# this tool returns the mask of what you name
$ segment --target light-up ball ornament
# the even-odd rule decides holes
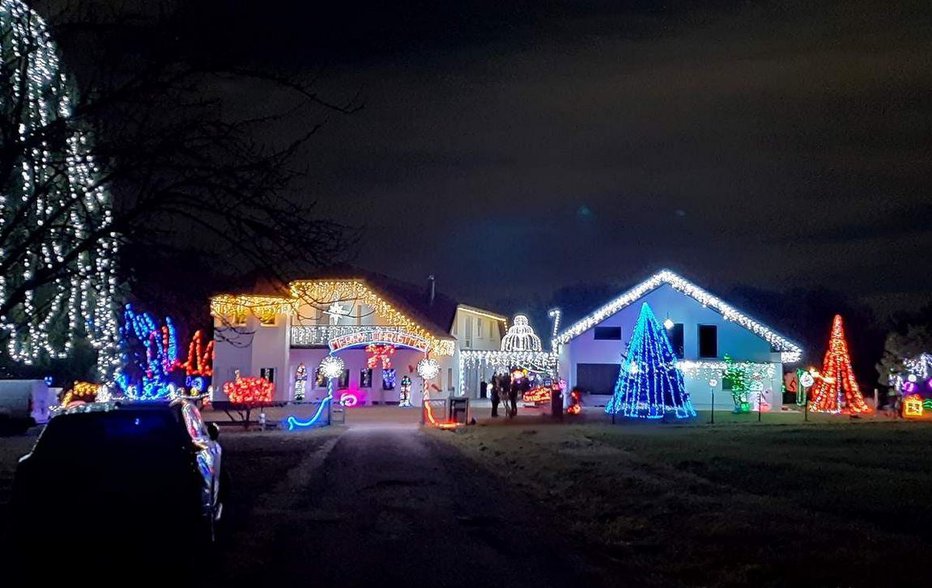
[[[417,372],[420,377],[426,380],[430,380],[434,378],[439,374],[440,366],[436,360],[429,358],[423,358],[417,365]]]
[[[640,370],[638,365],[636,362],[632,362],[629,366],[629,370],[628,370],[630,374],[635,374],[639,373]]]
[[[802,386],[807,388],[812,386],[814,383],[814,378],[812,374],[808,372],[804,372],[800,377],[800,383]]]
[[[343,374],[344,368],[344,363],[342,358],[328,354],[320,363],[320,373],[326,378],[338,378]]]
[[[918,378],[915,374],[910,374],[907,378],[909,382],[916,383]]]
[[[709,386],[714,388],[715,387],[718,385],[718,380],[714,378],[711,378],[709,381]]]
[[[668,318],[663,322],[664,327],[668,330],[672,329],[674,325],[674,322],[669,318]]]

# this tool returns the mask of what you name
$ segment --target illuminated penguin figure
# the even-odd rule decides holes
[[[410,395],[412,382],[409,376],[406,375],[401,378],[400,391],[399,406],[406,407],[410,407],[411,405]]]

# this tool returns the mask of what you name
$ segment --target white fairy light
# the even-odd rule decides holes
[[[713,295],[669,270],[662,270],[609,302],[592,313],[569,327],[554,339],[559,344],[565,344],[575,337],[581,334],[663,284],[668,284],[676,290],[696,300],[705,307],[709,307],[721,314],[725,320],[735,322],[764,339],[777,351],[781,353],[781,360],[788,363],[799,361],[802,351],[798,345],[778,334],[761,323],[747,316]]]
[[[118,329],[113,304],[116,282],[111,261],[118,251],[115,232],[96,240],[90,249],[79,253],[75,247],[112,224],[109,195],[99,183],[100,171],[89,151],[89,142],[84,131],[64,120],[67,135],[59,145],[50,139],[37,140],[42,133],[71,115],[71,86],[60,68],[59,56],[43,19],[19,0],[0,0],[0,53],[11,78],[5,81],[14,100],[0,103],[0,109],[7,118],[14,108],[21,108],[18,141],[26,146],[17,164],[20,173],[12,187],[21,197],[4,194],[0,198],[0,229],[28,212],[12,234],[22,236],[11,240],[0,254],[0,260],[12,249],[26,247],[28,253],[14,263],[0,282],[0,302],[4,302],[16,291],[24,287],[23,299],[0,319],[0,327],[8,336],[7,353],[12,359],[29,365],[42,358],[65,358],[73,348],[73,339],[85,333],[98,354],[98,369],[101,380],[108,382],[116,366]],[[50,271],[62,274],[44,283],[32,285],[29,281]],[[43,238],[34,244],[25,243],[26,238],[41,234]],[[56,165],[64,161],[64,170]]]
[[[435,359],[429,358],[424,358],[419,361],[417,365],[417,372],[420,377],[426,380],[432,380],[439,374],[440,368],[440,364]]]
[[[533,329],[530,325],[527,317],[519,314],[515,316],[513,325],[508,330],[501,343],[501,350],[509,352],[536,351],[542,351],[542,344],[540,338],[534,333]]]

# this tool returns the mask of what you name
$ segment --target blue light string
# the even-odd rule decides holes
[[[333,379],[328,377],[328,396],[321,400],[320,404],[316,412],[312,418],[306,421],[301,421],[295,416],[288,416],[286,420],[287,428],[290,431],[297,429],[309,428],[315,425],[320,418],[325,407],[333,398]]]
[[[673,412],[676,418],[688,418],[696,415],[684,383],[683,375],[678,366],[666,333],[662,330],[648,304],[644,303],[628,346],[626,358],[622,366],[613,396],[606,406],[606,413],[635,418],[662,419],[667,411]]]

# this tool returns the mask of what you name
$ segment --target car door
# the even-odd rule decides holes
[[[221,448],[218,443],[210,438],[204,421],[196,407],[192,404],[185,404],[182,408],[182,413],[189,436],[190,435],[196,449],[197,468],[204,480],[205,487],[210,489],[210,497],[209,504],[203,505],[212,511],[217,505],[220,488]]]

